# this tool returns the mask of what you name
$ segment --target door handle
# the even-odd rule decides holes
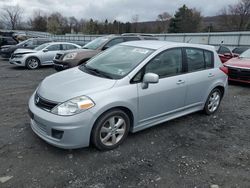
[[[184,84],[186,82],[182,80],[178,80],[177,84],[176,82],[177,85]]]
[[[208,76],[209,77],[213,77],[216,76],[212,73],[209,73]]]

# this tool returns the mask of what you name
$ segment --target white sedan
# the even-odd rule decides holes
[[[9,58],[9,63],[12,64],[19,66],[25,66],[29,69],[35,69],[43,65],[53,65],[53,59],[57,53],[62,51],[79,49],[82,47],[78,45],[73,43],[61,42],[49,42],[51,43],[47,43],[43,44],[32,50],[30,49],[18,49],[12,54],[10,60]]]

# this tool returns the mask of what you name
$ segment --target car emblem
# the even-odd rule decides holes
[[[35,100],[35,104],[38,104],[40,99],[39,99],[38,95],[37,98]]]

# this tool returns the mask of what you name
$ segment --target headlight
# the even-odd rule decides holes
[[[81,96],[69,100],[65,102],[58,105],[51,110],[51,112],[58,115],[67,116],[73,115],[81,112],[91,108],[95,105],[93,101],[89,98],[85,96]]]
[[[72,59],[74,59],[77,54],[75,51],[74,53],[70,53],[66,54],[63,58],[63,60]]]
[[[14,55],[14,58],[22,58],[24,56],[22,55]]]

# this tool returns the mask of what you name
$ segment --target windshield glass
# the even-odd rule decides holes
[[[239,57],[241,58],[245,58],[250,59],[250,49],[247,50],[240,55]]]
[[[23,41],[17,44],[17,46],[23,46],[24,44],[32,42],[32,39],[28,39],[28,40]]]
[[[80,69],[84,71],[92,70],[93,71],[104,74],[107,77],[109,77],[113,79],[118,79],[122,78],[126,75],[145,59],[147,57],[153,52],[153,50],[144,48],[135,47],[129,46],[118,45],[111,48],[92,59],[88,61],[88,63],[84,66],[80,66]]]
[[[97,38],[90,42],[81,48],[86,49],[90,49],[95,50],[106,42],[108,39],[107,37],[101,37]]]
[[[43,44],[35,48],[34,50],[39,51],[45,48],[50,44],[48,43],[44,43],[46,44]]]

